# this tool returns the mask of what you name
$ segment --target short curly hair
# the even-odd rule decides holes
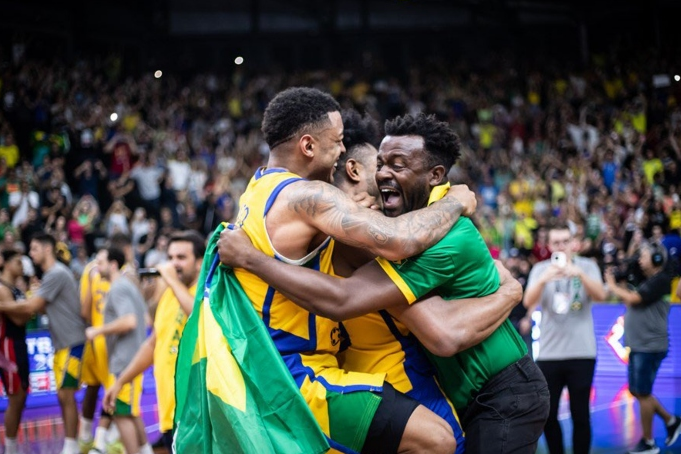
[[[461,143],[459,137],[451,128],[448,123],[444,122],[438,121],[435,115],[427,115],[423,113],[415,115],[409,115],[409,114],[386,121],[385,126],[385,132],[386,136],[409,136],[407,135],[420,136],[423,138],[425,151],[429,153],[429,164],[432,168],[437,165],[443,165],[448,173],[460,156]]]
[[[270,102],[265,111],[261,128],[266,142],[271,149],[290,139],[303,130],[311,130],[329,124],[328,114],[331,112],[340,111],[340,106],[336,100],[328,94],[317,89],[305,87],[291,87],[277,94]]]
[[[378,123],[372,117],[367,114],[361,116],[355,109],[344,109],[341,114],[344,127],[343,138],[343,144],[346,150],[339,158],[337,168],[339,169],[344,168],[345,164],[349,158],[354,158],[357,151],[363,146],[367,144],[377,148],[380,142],[380,136]]]

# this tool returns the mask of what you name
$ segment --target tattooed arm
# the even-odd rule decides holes
[[[298,305],[315,314],[337,321],[345,320],[383,309],[389,309],[391,313],[406,324],[433,353],[443,356],[450,356],[485,339],[507,318],[509,311],[522,299],[522,288],[506,269],[497,264],[501,277],[501,286],[497,292],[485,297],[447,301],[436,295],[428,297],[423,301],[409,305],[403,294],[375,260],[359,268],[347,278],[338,278],[310,269],[281,262],[255,249],[243,230],[226,230],[221,233],[218,243],[218,252],[223,263],[254,273]]]
[[[340,190],[326,183],[317,181],[307,181],[291,185],[285,196],[290,210],[310,225],[341,242],[351,246],[365,248],[375,255],[391,260],[400,260],[418,254],[439,241],[451,228],[462,214],[471,214],[475,209],[475,195],[464,185],[453,186],[444,198],[428,207],[393,218],[386,217],[380,212],[359,206]]]
[[[287,264],[266,255],[254,247],[243,230],[232,230],[224,229],[217,244],[221,262],[236,268],[242,268],[258,276],[304,309],[330,319],[340,321],[366,314],[397,304],[407,304],[407,301],[399,289],[374,260],[361,267],[346,279],[334,277],[308,268]]]

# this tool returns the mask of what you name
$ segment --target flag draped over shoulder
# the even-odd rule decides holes
[[[264,324],[254,309],[230,268],[220,265],[216,246],[220,232],[226,228],[224,224],[215,231],[210,239],[199,279],[199,289],[204,288],[203,292],[197,291],[194,309],[186,324],[180,344],[176,369],[176,400],[174,452],[184,454],[231,454],[246,453],[311,454],[328,452],[329,445],[273,343]]]

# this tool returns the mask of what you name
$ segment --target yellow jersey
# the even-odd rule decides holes
[[[382,389],[385,373],[369,374],[346,372],[339,367],[336,355],[339,349],[341,337],[340,324],[324,317],[317,316],[298,306],[256,276],[242,269],[235,269],[235,275],[268,329],[276,347],[280,353],[309,405],[314,408],[316,399],[322,397],[320,387],[336,392],[365,391]],[[256,248],[268,255],[290,264],[308,267],[327,274],[332,274],[332,255],[335,241],[330,238],[301,260],[291,260],[276,252],[270,240],[265,223],[267,213],[281,191],[290,184],[303,179],[299,176],[283,169],[261,169],[255,173],[241,199],[236,224],[244,230]]]
[[[111,283],[102,277],[99,272],[92,273],[93,269],[97,264],[93,261],[86,265],[80,280],[80,295],[81,301],[91,294],[91,326],[96,327],[104,325],[104,314],[105,298],[109,291]]]
[[[154,322],[154,330],[156,337],[154,352],[154,374],[156,385],[157,402],[159,418],[159,430],[164,433],[173,430],[173,420],[175,408],[175,371],[179,342],[187,320],[187,316],[171,288],[167,288],[162,295],[157,306]],[[196,295],[197,286],[195,285],[189,288],[189,294]]]

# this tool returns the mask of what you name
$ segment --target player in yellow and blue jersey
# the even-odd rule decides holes
[[[466,187],[457,187],[452,194],[430,208],[392,219],[360,206],[329,184],[338,158],[343,151],[343,127],[338,104],[329,96],[315,89],[297,88],[286,90],[275,97],[266,109],[262,130],[271,150],[267,167],[257,171],[241,199],[237,223],[259,249],[267,255],[298,268],[307,267],[326,273],[331,273],[331,258],[337,240],[365,248],[373,254],[387,255],[398,260],[420,252],[438,241],[452,225],[463,210],[456,198],[465,198],[472,208],[475,203]],[[449,427],[436,415],[384,382],[385,373],[370,374],[345,371],[339,367],[336,356],[340,343],[340,324],[331,320],[317,316],[298,306],[252,273],[236,269],[236,276],[269,330],[275,344],[333,447],[365,452],[397,452],[409,450],[435,452],[453,452],[455,443]]]
[[[488,250],[470,220],[462,219],[450,231],[442,241],[410,259],[389,262],[383,258],[365,265],[347,279],[340,280],[302,270],[296,272],[247,248],[239,232],[225,234],[225,247],[221,254],[230,265],[244,267],[264,278],[311,312],[342,320],[385,308],[408,327],[431,353],[431,361],[438,371],[439,382],[462,416],[467,438],[467,452],[534,452],[548,411],[548,394],[545,381],[514,331],[506,326],[507,313],[519,299],[509,299],[506,306],[490,304],[484,298],[471,306],[460,299],[490,296],[499,286],[499,275]],[[377,184],[383,194],[384,210],[390,217],[421,208],[437,198],[448,171],[458,155],[458,139],[447,125],[425,115],[402,117],[386,124],[387,137],[382,141],[378,156]],[[438,295],[416,304],[411,304],[434,293]],[[523,405],[511,405],[521,397]]]

